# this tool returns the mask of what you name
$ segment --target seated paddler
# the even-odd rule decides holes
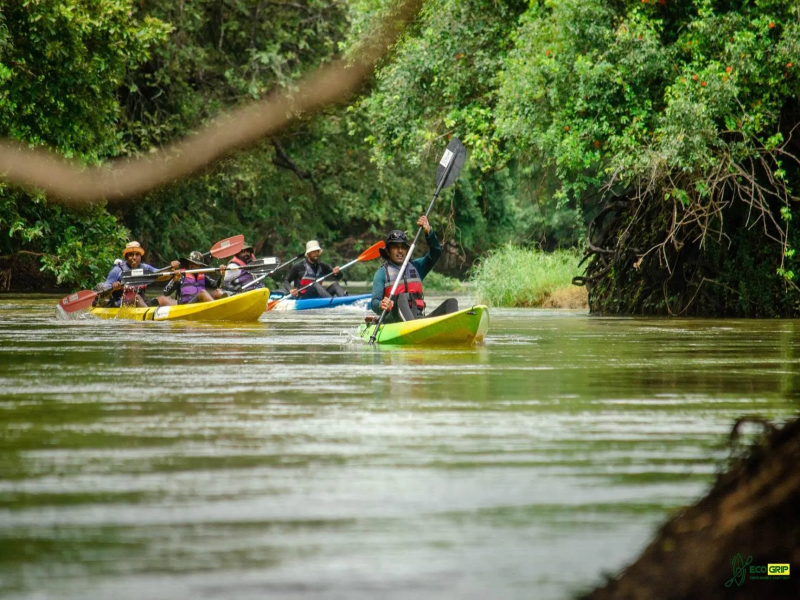
[[[241,250],[231,260],[227,266],[223,283],[223,290],[235,293],[241,291],[243,287],[253,281],[256,277],[246,269],[247,264],[251,262],[255,259],[253,246],[245,243]],[[263,280],[247,287],[247,290],[264,288]]]
[[[207,273],[191,273],[187,271],[212,268],[205,263],[202,253],[193,250],[187,258],[180,258],[180,265],[182,270],[175,273],[173,277],[164,288],[163,295],[168,297],[175,293],[178,304],[187,304],[201,302],[207,302],[225,297],[225,293],[220,289],[226,269],[224,265],[218,267],[221,276],[217,278],[212,277]]]
[[[402,321],[408,321],[424,317],[426,304],[424,300],[423,281],[440,257],[442,253],[441,245],[426,216],[421,216],[416,223],[424,230],[428,251],[423,257],[408,262],[395,291],[396,302],[390,300],[391,291],[404,262],[410,246],[406,232],[399,230],[390,231],[385,241],[385,248],[380,250],[384,262],[374,276],[371,303],[371,310],[379,316],[385,310],[390,311],[384,321],[388,323]],[[458,301],[452,298],[445,301],[428,316],[434,317],[458,311]]]
[[[289,290],[291,295],[295,298],[299,297],[303,299],[314,298],[330,298],[336,296],[345,296],[349,294],[336,280],[325,289],[321,282],[315,283],[316,279],[332,273],[334,279],[341,279],[341,274],[338,266],[334,267],[320,261],[322,250],[317,240],[311,240],[307,242],[304,259],[293,267],[288,273],[284,282],[284,288]],[[307,289],[300,291],[300,288],[310,285]]]
[[[146,285],[127,287],[121,282],[123,277],[130,274],[133,269],[141,269],[144,274],[155,273],[160,270],[142,261],[145,251],[138,241],[133,241],[128,243],[123,251],[123,260],[117,259],[109,273],[105,282],[96,286],[95,290],[99,295],[95,305],[106,307],[119,307],[123,305],[139,307],[155,306],[161,304],[161,298],[155,298],[148,301],[146,294]],[[172,267],[177,269],[180,265],[178,261],[173,261]]]

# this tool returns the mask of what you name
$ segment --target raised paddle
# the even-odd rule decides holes
[[[437,186],[432,199],[425,214],[427,218],[441,191],[452,184],[457,179],[466,157],[466,149],[460,141],[454,137],[449,143],[443,155],[437,168],[436,177]],[[423,228],[420,226],[409,248],[404,261],[393,284],[389,297],[393,303],[396,299],[395,295],[398,286],[405,272]],[[374,344],[379,328],[385,319],[388,311],[384,310],[380,316],[370,337],[369,344]]]
[[[385,247],[385,243],[383,241],[379,241],[363,252],[355,259],[340,267],[339,268],[340,272],[359,262],[370,261],[380,257],[380,250]],[[304,286],[298,290],[298,294],[303,291],[324,280],[333,275],[334,273],[332,272],[318,278],[313,282]],[[273,309],[275,305],[287,298],[289,296],[285,296],[277,300],[270,301],[267,306],[268,311]]]
[[[217,242],[204,256],[210,255],[216,258],[228,258],[240,252],[244,245],[244,236],[240,234]]]
[[[72,313],[89,307],[99,294],[93,290],[82,290],[61,299],[58,304],[66,313]],[[244,237],[242,234],[218,241],[205,255],[210,255],[216,258],[225,258],[234,255],[240,251],[244,244]],[[161,276],[165,275],[164,271],[172,267],[168,266],[160,270]]]

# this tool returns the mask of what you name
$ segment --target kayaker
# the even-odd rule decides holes
[[[392,288],[405,259],[410,246],[406,232],[399,230],[390,231],[385,241],[385,249],[381,249],[380,253],[384,260],[383,264],[374,276],[371,303],[371,308],[378,316],[385,310],[391,311],[387,316],[384,322],[408,321],[423,317],[425,306],[422,282],[431,270],[442,254],[441,245],[426,216],[422,215],[417,221],[417,225],[423,228],[429,250],[425,256],[409,262],[396,290],[397,305],[389,299]],[[434,317],[458,311],[458,302],[454,297],[445,301],[428,316]]]
[[[254,249],[252,245],[245,243],[240,252],[235,255],[227,266],[223,283],[223,290],[235,293],[240,291],[242,287],[256,278],[248,271],[245,268],[248,263],[254,260]],[[246,288],[247,290],[263,288],[264,284],[260,281]]]
[[[173,277],[164,288],[163,295],[167,297],[176,294],[178,304],[187,304],[199,302],[207,302],[225,297],[225,293],[219,289],[224,279],[226,268],[223,264],[220,268],[220,278],[213,278],[204,272],[195,274],[182,272],[176,272]],[[193,250],[187,258],[180,258],[180,267],[186,270],[192,270],[210,268],[204,261],[202,253]]]
[[[120,307],[122,304],[139,307],[155,306],[163,303],[162,296],[148,301],[145,294],[146,285],[125,288],[121,280],[134,269],[142,269],[144,273],[154,273],[159,270],[154,267],[141,261],[145,251],[137,240],[128,243],[123,251],[123,260],[117,259],[109,273],[105,282],[96,286],[95,291],[99,293],[97,305],[108,308]],[[179,261],[173,261],[171,266],[176,269],[180,267]],[[110,293],[110,297],[105,297]]]
[[[320,257],[322,250],[317,240],[309,240],[306,245],[305,256],[303,261],[296,264],[287,275],[284,284],[284,288],[289,290],[292,297],[313,298],[330,298],[336,296],[345,296],[349,294],[338,282],[334,282],[326,288],[320,283],[314,283],[316,279],[332,273],[335,279],[341,279],[341,274],[338,266],[334,267],[320,261]],[[315,284],[300,293],[297,289],[312,283]]]

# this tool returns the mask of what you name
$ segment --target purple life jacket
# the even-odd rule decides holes
[[[246,263],[237,257],[232,257],[234,258],[230,261],[242,268],[241,273],[236,279],[237,284],[239,288],[251,282],[254,278],[252,274],[246,270],[245,271]]]
[[[198,294],[205,289],[205,275],[201,273],[194,275],[196,274],[185,273],[181,285],[180,294],[181,292],[180,304],[188,303]]]

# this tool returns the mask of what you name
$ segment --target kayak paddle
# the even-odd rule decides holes
[[[338,269],[341,271],[359,262],[370,261],[380,257],[380,250],[385,247],[384,241],[379,241],[363,252],[355,259],[342,266]],[[318,278],[313,282],[304,286],[298,290],[298,295],[301,292],[335,274],[332,272]],[[285,296],[277,300],[270,301],[267,306],[268,311],[273,309],[275,305],[288,297],[289,296]]]
[[[205,258],[210,255],[216,258],[227,258],[239,253],[244,245],[244,236],[240,234],[217,242],[208,252],[204,253]]]
[[[70,313],[84,309],[90,306],[98,294],[92,290],[82,290],[72,294],[61,299],[58,304],[65,312]]]
[[[258,277],[244,285],[235,293],[239,293],[261,281],[267,277],[269,277],[280,270],[291,264],[293,264],[298,260],[304,257],[304,254],[301,253],[292,259],[284,263],[283,263],[273,270],[265,274]],[[245,268],[250,271],[249,263]]]
[[[457,179],[466,157],[466,149],[458,139],[453,137],[448,145],[437,168],[436,177],[437,186],[435,192],[426,212],[425,217],[429,215],[442,189],[451,185]],[[412,243],[409,248],[405,258],[392,287],[389,298],[394,303],[397,288],[405,272],[423,228],[419,227]],[[385,318],[388,311],[384,310],[380,316],[369,339],[369,345],[374,344],[378,330]]]
[[[70,313],[75,312],[89,307],[97,296],[104,292],[99,293],[92,290],[82,290],[61,299],[58,304],[65,312]],[[240,251],[244,243],[244,237],[242,234],[218,241],[207,253],[204,253],[205,256],[211,255],[217,258],[223,258],[232,256]],[[163,268],[159,271],[161,277],[167,274],[164,271],[172,267],[168,266]]]
[[[142,269],[132,269],[128,275],[123,276],[122,281],[126,286],[135,286],[146,285],[154,282],[161,278],[168,278],[173,276],[178,273],[183,274],[189,274],[212,273],[220,271],[220,267],[206,267],[208,268],[190,269],[182,269],[165,272],[150,273],[145,274]],[[247,267],[233,266],[226,269],[231,271],[246,269],[250,271],[260,271],[265,269],[274,267],[280,261],[275,257],[267,257],[254,262],[259,263],[245,266]]]

